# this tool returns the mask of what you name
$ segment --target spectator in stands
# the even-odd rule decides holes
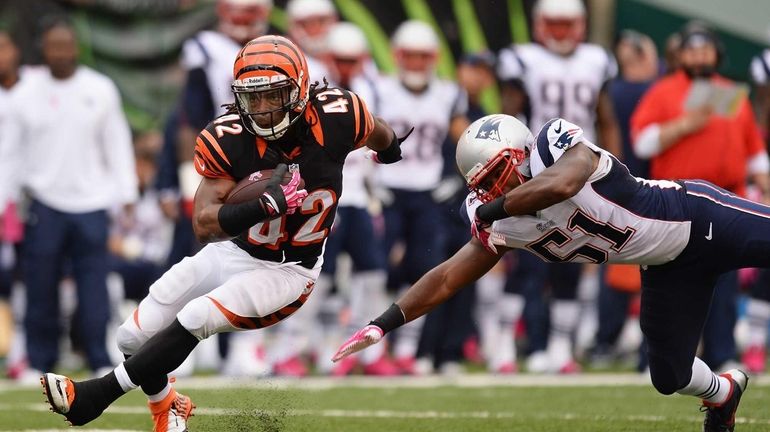
[[[747,175],[759,189],[766,200],[770,196],[770,163],[748,99],[744,96],[733,110],[702,102],[696,106],[688,106],[688,100],[693,100],[692,91],[695,80],[722,87],[735,86],[733,82],[717,74],[716,70],[724,54],[716,34],[704,26],[690,23],[682,31],[678,58],[680,69],[656,82],[644,96],[633,114],[631,122],[634,151],[638,158],[650,159],[650,174],[653,179],[702,178],[737,194],[745,196]],[[722,366],[736,358],[733,330],[736,316],[737,273],[733,272],[720,276],[704,333],[703,360],[715,370],[723,370]]]
[[[3,131],[2,146],[12,158],[0,160],[0,171],[13,172],[31,201],[23,245],[22,266],[27,295],[25,322],[29,369],[22,378],[34,378],[40,371],[54,368],[58,358],[59,325],[58,288],[65,260],[70,261],[77,287],[80,314],[76,317],[74,325],[81,337],[90,368],[95,372],[112,366],[105,345],[106,326],[109,316],[106,283],[108,218],[107,209],[115,205],[124,205],[129,212],[138,195],[130,131],[122,110],[119,91],[109,78],[77,62],[78,48],[75,31],[71,24],[62,18],[54,18],[43,27],[41,47],[48,71],[25,78],[11,97],[12,110]]]
[[[633,176],[648,178],[649,171],[648,160],[638,159],[633,151],[630,133],[630,118],[641,98],[659,74],[659,64],[657,52],[654,42],[648,36],[632,30],[623,30],[618,36],[614,50],[619,69],[619,75],[610,81],[608,91],[621,133],[622,150],[618,157],[629,169]],[[616,343],[626,321],[630,303],[636,296],[641,288],[641,284],[638,266],[610,264],[605,267],[598,301],[599,319],[595,344],[591,353],[592,367],[605,366],[612,360]]]

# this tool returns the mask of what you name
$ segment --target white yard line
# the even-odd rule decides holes
[[[652,386],[648,375],[630,373],[602,374],[587,373],[571,375],[548,375],[526,374],[507,375],[467,374],[454,377],[430,376],[416,377],[412,376],[388,377],[355,376],[342,378],[326,377],[284,378],[277,377],[255,378],[203,377],[180,378],[177,381],[177,387],[185,389],[243,388],[322,390],[345,387],[368,388],[433,388],[443,386],[466,388],[505,387],[575,387]],[[39,388],[37,384],[24,387],[9,381],[0,381],[0,392],[34,388]],[[770,386],[770,374],[751,377],[751,387]]]
[[[523,413],[479,411],[460,412],[438,411],[352,410],[328,409],[244,410],[200,407],[195,410],[195,415],[206,416],[224,416],[258,414],[278,417],[291,416],[302,416],[340,418],[378,418],[401,419],[514,419],[559,420],[599,420],[606,421],[619,420],[652,423],[658,423],[666,421],[697,422],[702,421],[702,417],[690,416],[675,416],[671,417],[644,415],[601,415],[566,413]],[[0,404],[0,411],[20,411],[47,412],[49,407],[45,404]],[[149,415],[146,406],[113,406],[108,409],[107,413],[129,415]],[[744,424],[753,424],[770,425],[770,419],[750,419],[739,417],[735,421]],[[27,429],[27,431],[43,432],[54,431],[69,431],[73,429]],[[95,432],[133,432],[124,430],[78,429]]]

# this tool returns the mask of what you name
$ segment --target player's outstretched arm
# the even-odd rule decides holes
[[[475,281],[488,271],[498,262],[505,250],[501,250],[499,254],[495,255],[488,253],[475,237],[449,259],[430,271],[421,278],[394,304],[379,317],[357,332],[339,348],[332,360],[337,361],[353,353],[361,350],[379,341],[384,334],[400,326],[425,314],[454,295],[458,290]]]

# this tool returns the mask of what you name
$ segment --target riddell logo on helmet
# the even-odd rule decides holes
[[[476,135],[476,138],[489,139],[494,140],[499,142],[501,141],[498,128],[501,122],[502,122],[502,118],[494,118],[494,117],[485,121],[479,128]]]

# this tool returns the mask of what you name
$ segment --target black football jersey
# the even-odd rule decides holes
[[[362,99],[353,93],[339,88],[328,88],[312,96],[302,117],[278,140],[267,141],[248,132],[244,127],[238,114],[228,113],[212,121],[197,137],[194,162],[198,173],[207,178],[225,178],[238,181],[257,171],[275,168],[279,162],[287,163],[292,170],[298,168],[308,194],[300,208],[293,214],[258,223],[231,241],[256,258],[276,262],[297,262],[312,269],[321,253],[335,216],[338,200],[342,193],[342,169],[345,158],[349,152],[363,145],[374,128],[374,119]]]

